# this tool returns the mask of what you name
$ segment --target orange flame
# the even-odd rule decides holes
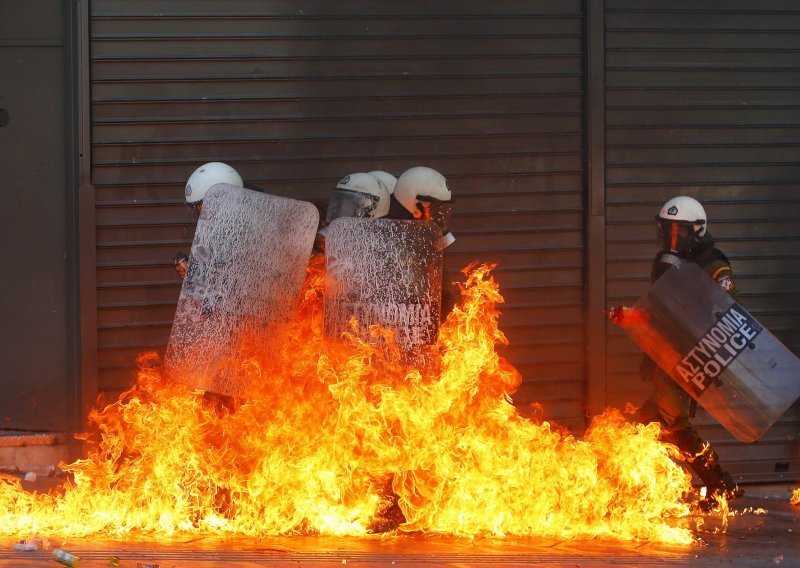
[[[503,301],[489,266],[469,267],[462,302],[442,325],[438,345],[442,355],[435,369],[414,369],[404,364],[387,331],[372,327],[369,339],[352,332],[333,339],[322,334],[321,272],[311,269],[297,317],[266,350],[254,344],[241,370],[262,387],[245,401],[225,401],[162,379],[155,354],[143,355],[137,383],[116,402],[91,414],[96,433],[86,436],[87,457],[63,467],[74,476],[60,491],[49,494],[27,493],[11,479],[0,482],[0,533],[69,536],[169,536],[185,533],[260,535],[303,533],[364,535],[394,507],[400,530],[461,535],[536,535],[552,537],[602,537],[682,543],[693,541],[682,496],[691,491],[690,478],[673,460],[678,450],[659,441],[659,425],[630,424],[613,409],[594,420],[582,441],[545,422],[533,422],[520,416],[509,398],[520,384],[520,374],[494,350],[507,340],[498,327],[497,304]]]
[[[790,504],[798,506],[800,506],[800,488],[793,489],[793,493],[790,500]]]

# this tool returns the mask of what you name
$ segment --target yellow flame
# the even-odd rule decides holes
[[[12,479],[0,481],[0,534],[132,537],[151,534],[164,538],[183,533],[262,535],[304,533],[364,535],[393,508],[400,530],[461,535],[536,535],[552,537],[603,537],[681,543],[694,541],[685,521],[689,511],[681,497],[691,491],[690,478],[673,460],[678,450],[659,441],[659,426],[628,423],[618,411],[609,410],[595,419],[581,440],[548,423],[521,417],[509,399],[520,383],[520,374],[494,350],[507,340],[498,327],[500,294],[488,265],[469,268],[462,301],[442,326],[438,343],[442,358],[430,368],[416,369],[404,364],[387,331],[372,327],[368,339],[354,332],[332,340],[322,334],[320,271],[311,270],[297,317],[267,349],[254,344],[241,369],[259,387],[244,401],[227,401],[169,382],[160,376],[157,356],[143,355],[137,382],[118,401],[92,413],[93,434],[86,434],[87,458],[63,466],[74,478],[52,494],[27,493]]]
[[[798,489],[794,489],[790,500],[790,504],[800,506],[800,488],[796,488]]]

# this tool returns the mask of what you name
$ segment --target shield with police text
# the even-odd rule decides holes
[[[736,438],[745,442],[757,441],[800,396],[800,360],[698,266],[693,262],[679,261],[657,280],[646,294],[631,308],[626,309],[620,323],[627,335]]]
[[[427,221],[353,218],[338,218],[328,226],[326,239],[325,310],[325,330],[327,335],[336,336],[350,329],[350,321],[354,317],[363,333],[370,325],[378,324],[394,331],[396,342],[406,362],[424,364],[437,340],[441,306],[442,268],[442,251],[436,246],[442,232],[434,223]]]
[[[247,388],[239,370],[240,347],[245,339],[266,338],[272,325],[292,318],[305,276],[319,220],[318,212],[311,203],[261,193],[225,184],[212,186],[205,198],[193,240],[188,272],[184,280],[165,357],[165,370],[172,379],[200,389],[231,396],[242,396]]]

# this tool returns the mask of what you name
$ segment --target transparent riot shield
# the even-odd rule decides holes
[[[625,308],[617,321],[629,337],[736,438],[745,442],[757,441],[800,396],[800,360],[740,305],[726,293],[695,263],[682,261],[669,269],[632,308]]]
[[[331,336],[337,336],[349,328],[350,318],[355,318],[363,330],[375,323],[394,331],[396,341],[407,362],[424,363],[437,339],[440,319],[442,276],[442,252],[435,246],[442,232],[433,222],[382,219],[338,218],[327,227],[326,246],[325,302],[325,332]]]
[[[192,245],[189,269],[183,284],[165,357],[165,370],[172,379],[200,389],[231,396],[240,396],[246,387],[236,370],[239,347],[246,334],[256,337],[266,337],[271,325],[291,319],[304,280],[318,223],[318,212],[312,204],[257,192],[219,183],[210,189],[205,198]]]

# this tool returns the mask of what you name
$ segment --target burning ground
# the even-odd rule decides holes
[[[520,383],[520,374],[496,353],[495,347],[507,341],[498,327],[501,294],[486,265],[468,270],[462,301],[442,325],[437,343],[441,355],[432,367],[419,370],[404,364],[388,333],[373,328],[368,342],[355,333],[331,340],[322,333],[321,271],[311,268],[296,318],[267,347],[243,345],[249,356],[235,364],[253,387],[246,401],[223,401],[162,377],[157,356],[143,355],[136,384],[114,403],[92,413],[86,458],[64,466],[72,480],[51,494],[27,493],[11,479],[0,482],[0,533],[68,536],[169,537],[188,533],[262,536],[293,533],[361,535],[400,520],[398,531],[460,535],[530,535],[566,538],[596,537],[690,544],[689,509],[682,496],[691,492],[690,477],[673,460],[675,449],[658,441],[658,425],[633,425],[611,409],[595,420],[581,440],[546,422],[537,423],[520,416],[509,399]]]

